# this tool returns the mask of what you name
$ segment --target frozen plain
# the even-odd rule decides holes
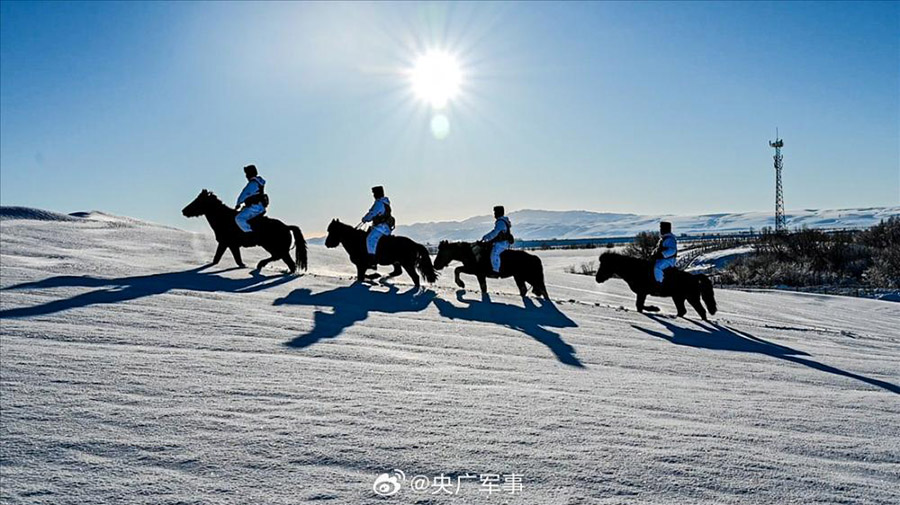
[[[662,316],[638,315],[627,287],[617,279],[598,286],[591,277],[564,273],[565,266],[595,259],[599,250],[541,252],[553,305],[518,298],[513,281],[489,281],[491,302],[484,302],[472,278],[463,294],[452,284],[449,270],[428,290],[414,295],[408,277],[369,287],[352,285],[352,267],[342,249],[310,248],[310,271],[301,276],[283,276],[281,264],[272,264],[259,275],[235,267],[229,254],[216,267],[203,267],[216,248],[210,236],[97,213],[78,218],[28,212],[0,221],[0,437],[0,500],[4,503],[274,503],[586,504],[595,503],[707,504],[730,503],[900,503],[900,303],[798,293],[717,291],[720,312],[705,324],[690,311],[687,319],[675,319],[671,302],[655,299]],[[395,468],[410,476],[522,475],[521,491],[488,493],[478,481],[465,480],[456,494],[412,491],[407,481],[393,497],[373,493],[374,478]],[[248,265],[263,257],[263,251],[244,250]]]

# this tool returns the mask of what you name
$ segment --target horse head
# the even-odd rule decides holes
[[[614,256],[610,253],[604,253],[599,258],[599,262],[597,272],[595,279],[597,283],[602,283],[609,279],[615,275],[615,269],[613,265]]]
[[[338,246],[341,242],[341,231],[343,227],[342,223],[337,219],[333,219],[329,225],[327,229],[327,235],[325,241],[325,246],[329,248],[333,248]]]
[[[450,262],[454,260],[450,243],[446,240],[442,240],[439,244],[437,254],[433,265],[435,269],[440,270],[446,267]]]
[[[185,217],[197,217],[205,214],[209,209],[210,204],[218,199],[213,193],[205,189],[204,188],[193,201],[183,208],[182,213]]]

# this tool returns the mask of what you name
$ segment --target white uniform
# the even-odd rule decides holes
[[[491,264],[494,271],[499,273],[500,269],[500,255],[510,247],[510,243],[505,240],[500,240],[493,243],[491,254]],[[502,232],[510,233],[511,224],[509,220],[505,215],[496,220],[494,230],[483,236],[482,241],[488,242],[495,239]]]
[[[390,235],[391,231],[390,226],[386,223],[381,223],[377,225],[372,226],[367,237],[367,250],[369,255],[374,255],[376,251],[378,242],[383,235]],[[386,215],[386,206],[390,206],[390,200],[386,197],[381,197],[374,202],[368,213],[363,216],[362,222],[372,222],[378,216]]]
[[[254,203],[256,204],[248,205],[239,211],[235,218],[235,222],[242,231],[247,232],[253,231],[247,221],[264,213],[266,208],[260,203]],[[263,191],[265,181],[261,176],[257,176],[249,181],[238,197],[236,206],[241,206],[248,198]]]
[[[654,275],[657,282],[662,283],[665,269],[676,266],[677,242],[675,237],[672,233],[668,233],[661,236],[660,241],[661,246],[660,250],[662,253],[663,258],[656,260],[654,267]]]

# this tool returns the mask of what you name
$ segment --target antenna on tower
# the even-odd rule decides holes
[[[782,178],[783,161],[781,153],[781,149],[784,145],[783,141],[779,136],[778,128],[776,126],[776,137],[774,142],[770,140],[769,145],[775,149],[774,160],[774,166],[776,174],[775,203],[775,229],[777,233],[785,233],[787,230],[783,199]]]

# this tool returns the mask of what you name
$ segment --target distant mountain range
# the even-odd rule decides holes
[[[733,233],[774,226],[774,215],[769,212],[727,213],[677,216],[673,215],[648,215],[571,211],[520,210],[509,214],[513,227],[513,234],[517,239],[526,240],[567,239],[632,236],[641,231],[657,230],[659,220],[671,221],[676,234],[723,233]],[[792,229],[802,227],[831,229],[838,228],[859,228],[871,226],[891,216],[900,216],[900,206],[826,210],[795,210],[786,212],[788,226]],[[493,227],[493,218],[488,215],[472,217],[462,221],[431,222],[397,226],[395,233],[421,242],[433,244],[445,239],[454,240],[473,240],[479,238]]]
[[[629,237],[641,231],[655,231],[660,220],[671,221],[676,234],[734,233],[774,226],[774,216],[767,212],[728,213],[697,215],[646,215],[572,211],[519,210],[509,214],[513,227],[513,234],[519,240],[537,240]],[[866,228],[892,216],[900,216],[900,206],[824,210],[796,210],[786,212],[788,226],[792,229],[803,227],[825,229]],[[442,240],[476,240],[493,228],[493,217],[484,214],[460,221],[430,222],[396,226],[395,234],[406,236],[423,243],[435,244]],[[15,219],[62,221],[88,219],[114,222],[120,225],[140,223],[137,219],[116,216],[96,211],[65,214],[35,208],[2,206],[0,210],[0,220]],[[324,237],[310,238],[311,243],[323,243]]]

